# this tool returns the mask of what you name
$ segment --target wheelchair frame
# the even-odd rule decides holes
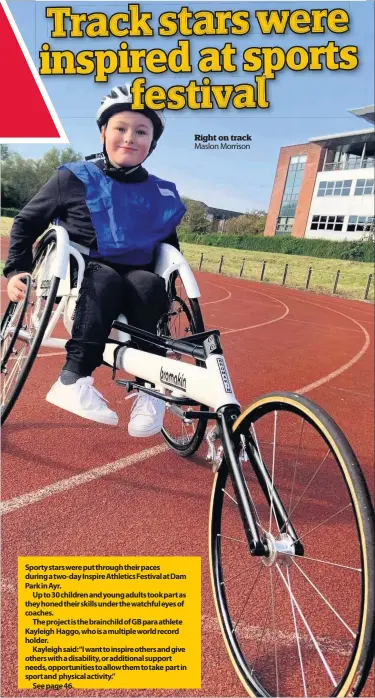
[[[51,276],[57,276],[60,280],[57,293],[60,300],[56,308],[52,313],[42,340],[41,346],[52,348],[65,348],[66,340],[51,336],[62,314],[65,327],[70,335],[73,319],[73,315],[76,302],[85,271],[85,264],[82,254],[89,254],[89,249],[77,243],[70,241],[66,229],[59,224],[50,228],[46,233],[55,232],[56,236],[56,251],[49,270]],[[189,266],[181,253],[169,244],[161,243],[159,247],[155,270],[165,281],[166,287],[173,272],[178,271],[189,298],[199,298],[200,294],[198,286]],[[71,255],[76,260],[78,267],[78,275],[76,287],[71,288],[70,279],[70,259]],[[118,340],[129,341],[129,335],[120,331],[112,330],[110,337]],[[104,358],[107,364],[111,358],[110,342]],[[117,319],[126,323],[126,317],[122,314]],[[41,288],[39,294],[43,293]]]

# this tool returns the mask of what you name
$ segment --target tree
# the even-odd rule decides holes
[[[207,211],[205,205],[202,203],[183,197],[183,201],[187,209],[187,211],[182,221],[181,226],[183,230],[190,233],[203,234],[209,232],[211,224],[207,216]]]
[[[60,151],[56,148],[47,151],[41,160],[26,159],[17,153],[9,151],[8,146],[2,146],[1,190],[2,204],[3,208],[10,208],[21,209],[37,192],[48,180],[60,165],[69,162],[80,160],[82,156],[70,147]]]
[[[247,235],[263,235],[265,227],[267,213],[263,210],[259,210],[255,209],[251,211],[239,216],[231,218],[225,222],[224,230],[224,234]]]
[[[61,165],[68,162],[75,162],[82,159],[82,155],[75,152],[72,148],[68,147],[63,150],[58,150],[57,148],[53,148],[45,153],[45,155],[38,162],[37,170],[38,174],[39,188],[44,185]]]
[[[2,200],[2,206],[20,209],[33,197],[38,188],[36,168],[36,162],[31,159],[25,159],[17,153],[11,153],[2,164],[1,190]]]
[[[0,160],[4,161],[6,160],[10,157],[10,153],[9,146],[5,145],[0,145]]]

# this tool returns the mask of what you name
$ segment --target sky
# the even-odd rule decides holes
[[[370,0],[357,0],[334,2],[213,2],[176,2],[152,0],[140,3],[140,10],[153,13],[151,24],[156,31],[154,37],[131,37],[126,39],[130,48],[161,48],[168,51],[176,47],[179,39],[190,39],[192,72],[183,74],[164,73],[156,75],[143,71],[148,85],[160,85],[166,88],[174,83],[185,84],[194,79],[200,84],[204,75],[196,69],[200,49],[209,46],[222,47],[228,40],[237,48],[236,72],[207,74],[213,84],[254,83],[254,73],[241,70],[241,55],[250,46],[279,46],[286,50],[292,46],[320,46],[334,40],[338,46],[358,45],[359,66],[352,71],[291,71],[285,67],[269,84],[270,109],[189,110],[165,111],[167,126],[156,150],[145,163],[148,170],[160,177],[175,182],[181,195],[202,201],[211,206],[237,211],[268,209],[280,147],[305,142],[312,137],[368,128],[369,123],[352,115],[347,110],[373,104],[374,1]],[[113,86],[130,82],[138,76],[114,73],[106,82],[96,83],[93,76],[42,76],[44,84],[62,123],[72,148],[84,155],[100,151],[99,133],[95,121],[95,115],[101,99]],[[116,37],[90,39],[86,38],[51,39],[52,20],[45,17],[45,7],[69,5],[75,13],[103,12],[109,16],[120,11],[126,11],[128,3],[120,1],[92,1],[62,3],[57,1],[8,0],[8,4],[35,64],[39,70],[39,50],[45,41],[55,50],[112,49],[117,51],[122,40]],[[168,38],[157,36],[157,20],[160,13],[168,10],[178,12],[183,5],[195,12],[202,10],[250,10],[251,31],[243,36],[184,37],[178,34]],[[344,8],[350,15],[350,31],[340,34],[331,33],[298,35],[289,30],[283,35],[262,35],[255,20],[255,11],[265,9],[313,9],[324,7],[329,9]],[[194,146],[196,134],[229,135],[251,135],[251,150],[197,150]],[[9,147],[25,157],[38,158],[51,148],[67,146],[14,144]]]

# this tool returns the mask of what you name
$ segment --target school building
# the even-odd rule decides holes
[[[359,240],[374,229],[374,186],[375,106],[369,106],[348,111],[362,120],[362,129],[343,133],[311,137],[307,143],[281,147],[264,234],[268,236],[277,235],[291,235],[296,237],[319,238],[334,240]]]

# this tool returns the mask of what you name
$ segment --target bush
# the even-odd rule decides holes
[[[179,237],[182,242],[247,250],[306,256],[321,258],[344,259],[365,262],[375,262],[375,248],[372,242],[350,241],[336,241],[288,237],[284,236],[244,236],[217,234],[208,234],[180,233]]]
[[[1,210],[1,214],[3,217],[7,217],[14,218],[19,212],[19,210],[14,208],[2,208]]]

